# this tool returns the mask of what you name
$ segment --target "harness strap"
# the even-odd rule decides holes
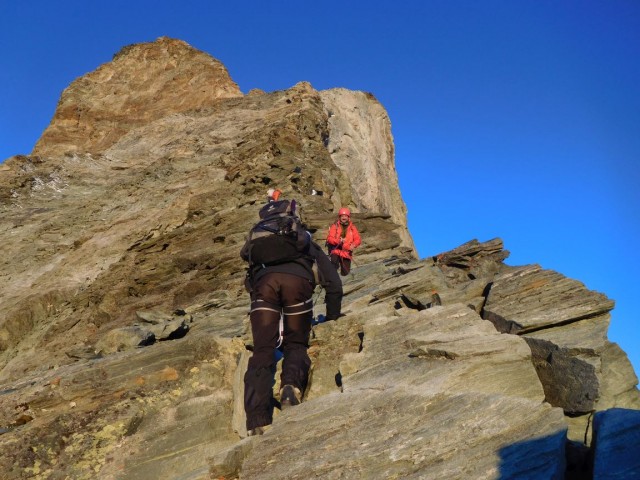
[[[282,346],[284,338],[284,317],[304,314],[313,310],[313,297],[299,303],[282,307],[260,299],[255,300],[252,304],[252,307],[250,313],[257,311],[268,311],[280,314],[278,330],[278,340],[276,348]]]
[[[281,313],[280,310],[264,307],[257,307],[259,308],[254,308],[249,312],[251,313],[257,311],[269,311],[277,313]]]
[[[288,306],[283,307],[285,308],[292,308],[305,305],[311,301],[311,299],[309,299],[305,301],[300,303]]]
[[[276,349],[282,346],[284,338],[284,315],[282,314],[280,315],[279,326],[279,336],[278,341],[276,345]]]
[[[281,313],[281,309],[279,305],[273,304],[265,301],[261,299],[256,299],[251,304],[251,308],[250,313],[257,311],[271,311],[277,313]]]
[[[257,311],[268,311],[273,312],[279,314],[278,341],[275,348],[279,348],[282,344],[284,339],[284,317],[282,309],[280,306],[265,301],[261,299],[258,299],[253,302],[251,306],[250,314]]]

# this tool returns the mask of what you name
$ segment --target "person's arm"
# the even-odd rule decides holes
[[[353,237],[352,244],[352,249],[359,246],[361,243],[361,237],[355,225],[352,224],[352,233]]]
[[[342,282],[335,267],[317,244],[312,241],[310,252],[318,268],[318,275],[320,283],[325,290],[325,294],[326,314],[327,320],[335,320],[341,315],[341,302],[343,294]]]
[[[337,224],[332,224],[329,230],[329,232],[326,241],[327,244],[333,246],[337,246],[341,243],[340,232],[336,225]]]
[[[247,240],[243,246],[240,252],[240,255],[243,260],[248,262],[249,261],[250,253],[250,242]]]

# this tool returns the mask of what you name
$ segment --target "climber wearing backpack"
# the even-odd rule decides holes
[[[326,241],[329,256],[336,269],[340,269],[341,276],[345,276],[350,272],[353,250],[361,244],[361,238],[357,229],[351,220],[351,211],[347,208],[341,208],[338,213],[338,218],[336,222],[331,225]]]
[[[241,257],[249,263],[247,286],[251,297],[250,319],[253,338],[253,350],[244,379],[244,404],[247,417],[246,424],[249,436],[263,434],[263,427],[272,423],[273,383],[276,366],[275,350],[282,349],[283,359],[281,378],[280,401],[281,409],[299,404],[306,388],[311,361],[307,353],[313,315],[312,295],[315,287],[314,262],[317,267],[318,281],[325,288],[326,320],[335,320],[340,316],[342,289],[340,278],[327,257],[319,246],[311,240],[298,215],[296,200],[278,200],[282,192],[270,189],[268,193],[268,203],[259,210],[260,221],[252,228],[241,252]]]

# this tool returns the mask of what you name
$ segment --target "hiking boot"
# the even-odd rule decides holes
[[[299,389],[291,385],[286,385],[281,389],[280,396],[281,410],[285,409],[292,406],[299,405],[301,402],[301,393]]]
[[[263,435],[264,433],[264,427],[257,427],[253,429],[247,431],[247,435],[250,436],[256,436]]]

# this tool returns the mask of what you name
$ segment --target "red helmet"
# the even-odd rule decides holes
[[[280,196],[282,193],[282,191],[278,189],[274,189],[272,188],[267,191],[267,196],[269,200],[277,201]]]
[[[347,208],[341,208],[338,213],[338,216],[346,215],[350,217],[350,210]]]

